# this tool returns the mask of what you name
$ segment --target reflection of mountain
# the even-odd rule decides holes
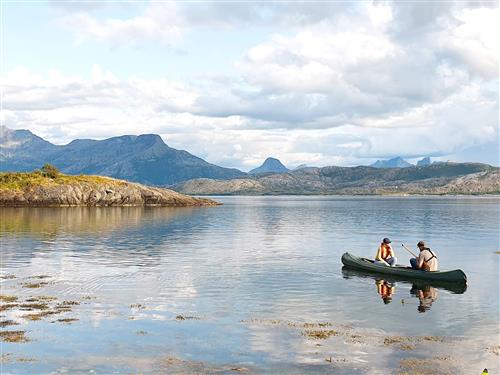
[[[0,231],[3,235],[2,244],[2,264],[8,264],[12,259],[16,263],[29,262],[35,257],[34,253],[50,250],[61,251],[67,254],[73,252],[78,253],[78,257],[102,264],[120,264],[125,266],[156,265],[163,250],[162,245],[169,241],[183,242],[195,233],[201,230],[197,225],[196,216],[202,214],[203,209],[172,208],[156,207],[151,208],[137,207],[116,207],[96,208],[75,207],[71,208],[0,208]]]

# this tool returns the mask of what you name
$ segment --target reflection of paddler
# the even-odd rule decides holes
[[[395,292],[395,287],[388,282],[380,279],[376,281],[377,291],[380,295],[384,303],[387,304],[391,302],[392,300],[392,296]]]
[[[417,308],[419,312],[423,313],[426,311],[430,310],[432,303],[437,300],[437,291],[434,287],[428,286],[418,290],[417,294],[416,294],[419,299],[420,302],[418,308]]]

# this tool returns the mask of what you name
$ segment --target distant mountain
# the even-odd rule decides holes
[[[184,182],[174,186],[174,190],[187,194],[212,195],[224,194],[229,195],[237,195],[250,194],[256,195],[303,194],[365,194],[369,195],[386,194],[500,194],[500,168],[478,163],[434,163],[428,166],[400,168],[374,168],[365,166],[351,167],[337,167],[307,168],[280,174],[266,174],[228,180],[196,179]]]
[[[283,173],[289,171],[289,169],[284,166],[278,159],[270,157],[268,157],[260,167],[254,169],[249,172],[251,174],[256,174],[272,172],[275,173]]]
[[[292,169],[295,170],[293,171],[305,168],[309,168],[309,166],[305,164],[301,164],[296,167]]]
[[[414,166],[405,160],[400,157],[396,157],[391,159],[385,160],[378,160],[374,163],[370,165],[371,167],[378,168],[404,168]]]
[[[107,176],[154,185],[169,185],[194,178],[209,178],[226,179],[245,176],[245,173],[236,169],[223,168],[209,163],[185,151],[172,148],[166,145],[160,136],[154,134],[118,136],[103,140],[75,140],[64,146],[58,146],[46,141],[27,130],[13,130],[3,127],[0,131],[0,171],[29,171],[40,167],[45,163],[53,164],[63,172],[70,174],[95,174]]]
[[[32,170],[34,165],[41,168],[40,162],[45,156],[53,154],[60,150],[60,147],[53,144],[35,135],[28,130],[12,130],[4,126],[0,126],[0,170],[19,171],[28,171]]]
[[[426,157],[424,158],[419,161],[418,161],[416,165],[419,166],[426,166],[431,165],[431,161],[430,157]]]

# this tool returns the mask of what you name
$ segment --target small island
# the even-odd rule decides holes
[[[68,175],[60,173],[55,167],[46,163],[42,169],[29,172],[14,172],[0,173],[0,207],[21,207],[25,206],[34,207],[94,206],[160,206],[177,207],[200,206],[215,206],[220,204],[210,199],[191,197],[168,189],[152,187],[117,179],[102,176],[86,175]]]

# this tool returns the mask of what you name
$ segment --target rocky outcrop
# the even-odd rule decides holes
[[[14,188],[0,185],[0,206],[170,206],[174,207],[187,206],[214,206],[219,204],[209,199],[190,197],[168,189],[156,188],[109,178],[100,177],[96,183],[91,176],[87,179],[79,175],[69,182],[47,179],[44,183],[32,184]]]

